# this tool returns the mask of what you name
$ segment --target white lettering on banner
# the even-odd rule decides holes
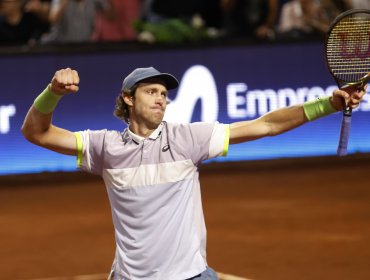
[[[295,89],[291,88],[284,88],[276,90],[272,89],[258,89],[248,90],[248,85],[241,82],[239,83],[229,83],[226,87],[227,114],[230,119],[236,119],[255,118],[275,109],[302,103],[306,101],[313,100],[321,96],[330,96],[337,86],[331,85],[325,88],[317,86],[309,87],[303,87]],[[201,121],[212,122],[217,120],[219,112],[218,94],[215,80],[210,70],[201,65],[194,65],[187,70],[181,80],[178,92],[176,98],[168,105],[165,116],[165,120],[181,123],[190,123],[197,100],[201,100]],[[370,87],[368,87],[368,94],[364,96],[363,101],[357,110],[364,111],[370,111]]]
[[[247,85],[243,83],[233,83],[235,84],[230,84],[227,86],[228,102],[227,111],[230,118],[241,118],[247,114],[247,112],[246,108],[240,108],[239,105],[244,105],[245,103],[245,96],[239,95],[238,94],[238,93],[245,92],[247,89]]]
[[[332,92],[338,87],[334,86],[330,86],[325,89],[317,86],[310,88],[305,87],[295,90],[291,88],[280,89],[276,91],[271,89],[245,91],[243,96],[240,94],[242,90],[248,88],[247,84],[236,83],[227,85],[227,90],[228,114],[230,118],[254,118],[262,115],[270,111],[280,108],[303,103],[303,102],[313,100],[321,96],[332,95]],[[366,111],[370,111],[370,97],[368,94],[364,96],[363,101],[357,110]],[[237,91],[240,95],[236,96],[236,89],[240,89]]]
[[[265,89],[267,90],[257,90],[249,91],[246,100],[247,98],[247,116],[245,117],[253,117],[257,115],[257,111],[256,110],[258,106],[258,111],[260,115],[262,115],[268,112],[277,108],[277,97],[274,91],[270,89]]]
[[[171,122],[186,123],[190,123],[196,103],[200,98],[201,102],[201,121],[210,122],[217,120],[219,108],[216,83],[212,74],[207,68],[201,65],[195,65],[187,70],[181,80],[176,99],[172,100],[166,109],[165,120],[170,120]]]
[[[4,106],[0,106],[0,134],[5,134],[9,133],[10,129],[10,117],[12,117],[15,115],[16,111],[16,107],[13,105],[8,105]]]
[[[278,91],[271,89],[245,91],[248,87],[246,84],[236,83],[227,85],[228,109],[229,118],[251,118],[259,116],[276,109],[296,104],[302,103],[308,100],[316,99],[317,97],[325,95],[327,91],[319,87],[307,88],[299,88],[295,91],[294,89],[290,88],[279,89]],[[237,96],[238,100],[236,105],[235,101],[235,88],[237,88],[240,94],[244,88],[244,96]],[[234,108],[235,105],[241,106],[244,105],[244,108]],[[331,86],[330,89],[334,89]],[[331,94],[331,90],[329,94]]]

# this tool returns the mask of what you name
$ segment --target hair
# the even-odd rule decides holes
[[[125,89],[117,96],[115,105],[114,116],[128,124],[129,124],[130,116],[129,108],[125,101],[124,102],[123,96],[128,96],[135,97],[135,93],[138,86],[137,84],[136,84],[129,89]]]

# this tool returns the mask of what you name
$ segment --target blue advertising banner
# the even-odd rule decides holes
[[[56,70],[67,67],[71,67],[78,71],[81,78],[80,91],[76,94],[63,97],[54,114],[53,121],[55,125],[73,131],[89,129],[108,129],[123,130],[126,125],[113,116],[115,98],[119,93],[123,78],[135,68],[153,66],[161,71],[173,73],[180,80],[180,88],[169,93],[171,101],[164,118],[170,122],[187,122],[200,121],[229,123],[257,118],[268,111],[314,99],[322,95],[330,95],[336,86],[324,64],[323,45],[317,44],[261,45],[186,49],[75,54],[39,54],[0,56],[0,93],[0,174],[30,173],[45,171],[76,171],[76,159],[49,151],[27,142],[20,133],[23,120],[35,97],[47,86]],[[337,113],[278,136],[231,146],[227,157],[216,159],[222,161],[231,161],[326,155],[334,155],[336,151],[342,113]],[[354,113],[349,145],[349,153],[370,152],[370,133],[368,129],[370,122],[370,99],[368,95],[362,104]]]

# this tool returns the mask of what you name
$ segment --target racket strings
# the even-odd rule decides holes
[[[366,74],[370,71],[370,15],[360,15],[355,15],[344,18],[340,21],[337,24],[331,31],[328,38],[326,52],[327,60],[331,69],[331,70],[336,77],[345,82],[358,82]]]

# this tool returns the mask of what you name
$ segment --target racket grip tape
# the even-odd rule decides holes
[[[343,156],[347,155],[347,149],[351,124],[351,115],[349,115],[343,114],[343,117],[341,127],[339,142],[337,151],[337,155],[339,156]]]

